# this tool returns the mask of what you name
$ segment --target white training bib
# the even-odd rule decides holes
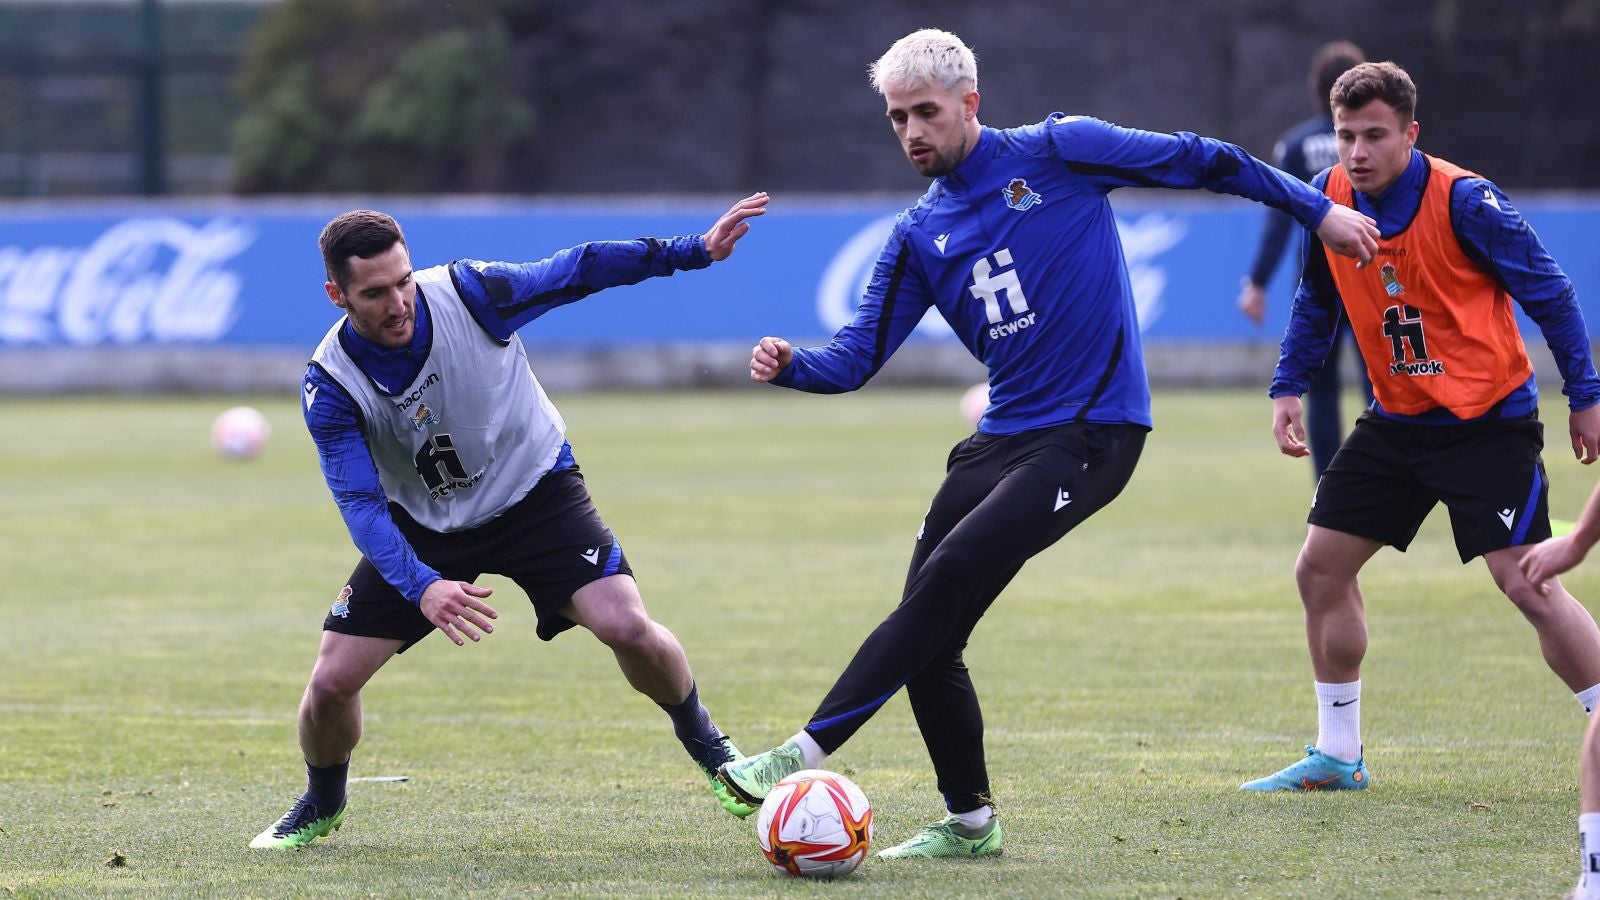
[[[419,304],[426,300],[433,333],[429,357],[412,383],[392,393],[359,369],[338,340],[343,320],[332,326],[312,358],[354,398],[363,416],[362,428],[388,498],[400,504],[419,524],[442,533],[473,527],[496,517],[522,498],[552,468],[565,441],[565,424],[532,372],[524,346],[517,334],[504,344],[480,327],[457,293],[445,265],[415,272]]]

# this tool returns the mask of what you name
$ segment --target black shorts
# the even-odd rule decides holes
[[[1456,547],[1463,562],[1495,550],[1538,542],[1549,537],[1548,484],[1542,461],[1543,427],[1535,415],[1451,425],[1420,425],[1396,421],[1368,411],[1360,417],[1318,483],[1308,520],[1310,524],[1373,539],[1405,551],[1435,503],[1443,502],[1449,511]]]
[[[524,498],[494,519],[468,530],[440,533],[421,526],[397,505],[390,503],[390,515],[421,561],[440,572],[444,579],[471,582],[486,572],[510,577],[527,595],[537,612],[537,636],[546,641],[575,624],[560,613],[580,587],[612,574],[633,575],[620,546],[594,506],[580,472],[574,467],[546,474]],[[436,629],[419,608],[388,583],[369,560],[363,556],[325,620],[323,629],[350,635],[404,640],[401,652]]]

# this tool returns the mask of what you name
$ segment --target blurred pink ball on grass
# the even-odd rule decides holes
[[[211,432],[211,447],[220,456],[231,461],[246,461],[254,459],[261,454],[271,433],[271,428],[265,416],[253,407],[237,406],[226,410],[213,421]]]

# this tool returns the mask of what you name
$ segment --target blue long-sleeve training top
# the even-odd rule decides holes
[[[537,262],[513,263],[458,260],[449,264],[453,283],[476,321],[492,336],[508,341],[516,330],[552,310],[604,289],[711,264],[700,235],[663,240],[647,238],[631,241],[585,243]],[[392,520],[356,403],[343,388],[316,365],[310,365],[303,382],[303,396],[315,396],[315,404],[303,404],[304,418],[318,451],[323,474],[354,543],[390,584],[414,603],[440,574],[419,559]],[[408,347],[387,349],[361,338],[346,319],[339,336],[344,348],[374,383],[398,391],[415,380],[431,351],[433,334],[427,299],[418,291],[414,335]],[[552,471],[574,465],[569,445],[563,449]]]
[[[1449,212],[1453,231],[1466,255],[1495,279],[1540,328],[1558,366],[1571,410],[1581,410],[1600,402],[1600,377],[1596,374],[1588,333],[1573,285],[1505,194],[1487,178],[1459,178],[1452,187]],[[1308,232],[1302,246],[1302,276],[1269,392],[1272,397],[1303,394],[1327,355],[1342,304],[1320,240]],[[1418,213],[1431,169],[1423,153],[1413,149],[1411,159],[1399,178],[1378,196],[1353,191],[1356,208],[1376,221],[1383,237],[1391,237],[1406,229]],[[1491,415],[1511,417],[1529,414],[1538,407],[1538,387],[1534,376],[1512,391]],[[1373,411],[1397,420],[1429,424],[1448,424],[1463,421],[1442,407],[1415,416],[1387,412],[1375,401]],[[1313,186],[1322,191],[1328,179],[1327,169],[1313,178]]]
[[[1054,114],[1038,124],[1002,130],[985,127],[966,159],[953,172],[935,179],[926,194],[899,218],[876,263],[870,283],[854,318],[826,346],[798,350],[773,383],[809,392],[828,393],[853,390],[865,383],[903,342],[929,307],[936,306],[969,351],[989,368],[990,404],[978,426],[983,433],[1008,434],[1075,421],[1152,425],[1149,392],[1133,295],[1108,194],[1121,186],[1200,188],[1247,197],[1286,211],[1305,227],[1316,228],[1332,204],[1322,193],[1248,155],[1237,146],[1188,133],[1164,134],[1122,128],[1097,119]]]

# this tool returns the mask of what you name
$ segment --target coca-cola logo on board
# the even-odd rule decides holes
[[[68,344],[81,346],[145,343],[208,343],[221,339],[240,317],[242,277],[225,265],[255,241],[255,231],[238,223],[217,218],[195,227],[167,216],[127,219],[109,228],[87,246],[0,246],[0,344]]]

